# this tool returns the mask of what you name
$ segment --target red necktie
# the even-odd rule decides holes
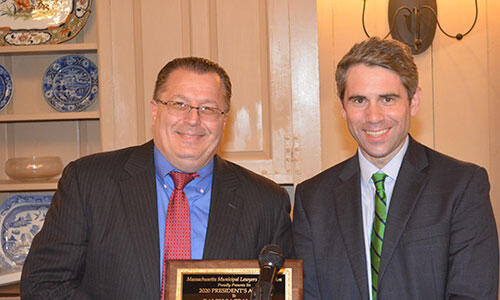
[[[166,261],[176,259],[191,259],[190,216],[188,201],[186,195],[183,190],[188,183],[199,175],[195,173],[184,173],[172,171],[168,174],[173,178],[175,188],[169,201],[167,212],[165,227],[165,234],[164,253],[162,277],[162,282],[161,299],[164,299],[166,271]]]

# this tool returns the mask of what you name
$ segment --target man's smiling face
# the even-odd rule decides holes
[[[381,168],[391,160],[402,147],[410,129],[410,120],[417,112],[421,97],[421,90],[417,89],[410,102],[406,90],[397,73],[388,69],[377,66],[367,66],[363,64],[358,64],[348,68],[346,79],[346,87],[342,107],[342,115],[347,121],[350,132],[358,144],[364,156],[377,167]]]
[[[157,148],[174,167],[184,172],[196,172],[205,166],[215,154],[222,138],[225,124],[225,116],[221,115],[212,121],[201,118],[197,109],[193,109],[189,112],[179,112],[169,108],[165,105],[151,100],[154,142]],[[160,100],[182,102],[195,107],[203,106],[216,108],[226,111],[223,85],[219,76],[216,72],[200,73],[180,68],[172,71],[165,83],[159,98]]]

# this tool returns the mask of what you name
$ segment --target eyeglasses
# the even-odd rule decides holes
[[[202,106],[196,107],[183,102],[173,101],[164,101],[159,99],[155,99],[156,102],[165,105],[170,111],[175,113],[179,115],[187,116],[193,109],[197,110],[200,117],[205,120],[217,120],[221,116],[227,113],[215,107],[206,106]]]

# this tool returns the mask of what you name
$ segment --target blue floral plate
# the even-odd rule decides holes
[[[49,194],[38,195],[36,194],[21,194],[14,195],[6,199],[0,207],[0,222],[1,226],[0,237],[1,248],[0,251],[0,275],[21,270],[22,266],[30,248],[32,239],[38,232],[42,226],[53,195]]]
[[[10,75],[8,71],[1,65],[0,66],[0,111],[8,104],[11,98],[13,89],[12,80]]]
[[[97,68],[94,63],[85,57],[77,55],[69,55],[60,58],[53,62],[47,69],[43,78],[43,93],[48,103],[55,109],[62,112],[67,112],[82,111],[95,102],[98,90],[98,75]]]

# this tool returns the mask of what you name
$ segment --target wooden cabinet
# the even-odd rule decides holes
[[[55,190],[58,177],[46,182],[16,182],[9,179],[4,171],[5,162],[13,157],[50,156],[60,156],[64,165],[75,159],[85,155],[101,151],[101,124],[100,111],[101,97],[101,85],[97,101],[81,112],[60,112],[51,107],[44,98],[42,87],[43,76],[50,64],[61,56],[76,54],[84,56],[93,61],[100,69],[99,62],[100,49],[97,39],[97,14],[94,3],[93,10],[85,26],[74,39],[61,44],[49,45],[21,46],[6,46],[0,47],[0,63],[10,72],[13,83],[13,94],[9,103],[0,113],[0,171],[0,192]],[[102,78],[99,73],[99,82],[105,82],[107,78]]]
[[[231,108],[219,154],[223,157],[283,184],[292,184],[300,182],[319,172],[321,164],[319,94],[318,72],[316,6],[310,0],[168,0],[148,0],[142,1],[126,0],[110,1],[110,18],[113,22],[110,35],[113,64],[109,70],[113,74],[114,94],[114,105],[101,113],[116,111],[113,124],[104,131],[109,134],[112,147],[123,147],[141,143],[152,138],[150,104],[156,75],[163,65],[173,58],[185,56],[199,56],[208,58],[221,64],[230,75],[233,87]],[[127,43],[132,37],[135,43]]]
[[[10,73],[13,83],[13,94],[7,106],[0,111],[0,204],[13,194],[46,194],[56,190],[58,177],[48,181],[26,182],[13,181],[5,174],[5,163],[10,157],[59,156],[65,166],[71,161],[83,156],[101,151],[105,148],[102,143],[104,126],[103,125],[102,110],[104,95],[110,96],[110,80],[110,72],[103,71],[102,61],[110,62],[108,52],[103,49],[109,47],[107,29],[110,23],[109,19],[99,22],[99,18],[106,17],[107,12],[101,8],[109,9],[108,1],[98,0],[93,3],[92,11],[84,28],[71,40],[61,44],[24,46],[0,46],[0,62]],[[43,77],[49,65],[62,56],[75,54],[84,56],[90,60],[98,67],[99,77],[99,90],[97,100],[82,112],[60,112],[51,107],[45,99],[42,87]],[[0,297],[17,295],[18,285],[2,286],[7,282],[12,282],[20,279],[20,271],[0,275]],[[112,120],[114,111],[103,115]],[[103,29],[99,30],[99,23]]]

